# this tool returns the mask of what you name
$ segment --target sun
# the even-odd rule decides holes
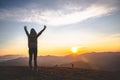
[[[71,51],[73,52],[71,53],[77,53],[78,49],[77,47],[72,47]]]

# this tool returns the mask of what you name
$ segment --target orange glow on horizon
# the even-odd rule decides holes
[[[112,42],[106,42],[96,43],[92,44],[80,45],[82,47],[77,46],[73,47],[72,45],[70,46],[71,45],[67,46],[61,46],[55,47],[57,46],[49,47],[41,46],[39,47],[38,45],[38,56],[43,55],[41,56],[49,55],[62,56],[70,54],[83,54],[87,52],[108,52],[106,51],[111,52],[109,51],[114,52],[120,51],[120,45],[117,40],[116,42],[115,42],[114,43]],[[0,54],[1,52],[0,56],[5,55],[21,55],[28,56],[28,49],[27,44],[23,44],[26,46],[20,45],[14,45],[16,46],[10,45],[8,46],[4,48],[4,47],[0,50]],[[72,47],[72,51],[71,49]]]

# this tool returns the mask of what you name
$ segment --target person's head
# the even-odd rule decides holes
[[[36,36],[37,34],[34,28],[32,28],[30,32],[31,37],[32,36]]]

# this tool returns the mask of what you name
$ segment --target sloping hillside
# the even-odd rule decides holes
[[[44,68],[46,67],[40,67],[38,68],[38,72],[36,73],[32,72],[31,74],[28,70],[28,67],[0,67],[0,80],[120,80],[120,75],[119,77],[120,72],[107,72],[103,71],[91,70],[84,69],[74,68],[60,68],[48,67]]]

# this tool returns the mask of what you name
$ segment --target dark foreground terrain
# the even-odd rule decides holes
[[[70,68],[63,68],[55,67],[57,68],[51,67],[52,68],[48,67],[50,68],[44,67],[39,67],[38,72],[36,73],[32,72],[34,73],[31,73],[29,72],[27,67],[0,67],[0,80],[120,80],[120,72],[111,72],[91,70],[82,69],[72,68],[74,69]]]

